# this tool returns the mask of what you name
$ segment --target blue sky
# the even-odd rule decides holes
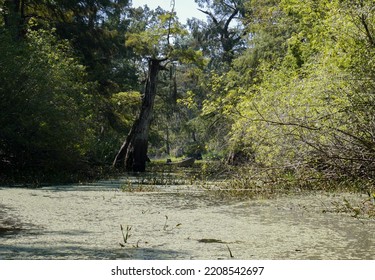
[[[186,23],[186,19],[189,18],[195,17],[201,19],[205,19],[206,17],[203,13],[198,11],[197,9],[198,7],[194,0],[175,0],[175,9],[178,17],[182,23]],[[159,6],[166,10],[170,10],[171,6],[170,5],[171,1],[169,0],[132,0],[133,6],[134,7],[142,6],[146,5],[152,9],[154,9]]]

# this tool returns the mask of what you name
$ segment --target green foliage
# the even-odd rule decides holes
[[[90,132],[91,137],[88,146],[89,151],[87,155],[90,162],[98,166],[109,165],[111,164],[116,154],[116,150],[123,140],[124,132],[129,132],[139,108],[141,100],[140,92],[130,91],[128,92],[120,92],[113,94],[109,100],[101,98],[97,96],[93,103],[94,117],[93,123]]]
[[[201,50],[204,55],[210,59],[208,67],[220,73],[225,72],[222,70],[227,70],[229,65],[235,57],[236,57],[244,50],[243,27],[241,20],[245,14],[244,1],[242,0],[232,0],[218,1],[196,0],[201,12],[207,16],[207,20],[203,21],[196,19],[192,19],[188,20],[188,24],[191,31],[195,48]]]
[[[219,1],[197,0],[200,9],[207,17],[207,21],[188,20],[189,31],[179,22],[174,11],[151,10],[147,7],[132,9],[128,0],[114,1],[105,0],[71,1],[24,1],[22,7],[13,7],[14,1],[0,1],[0,166],[8,170],[33,170],[83,169],[84,162],[101,166],[110,163],[139,111],[147,66],[146,61],[152,59],[160,61],[160,70],[155,103],[154,125],[150,133],[152,155],[178,155],[201,152],[233,158],[240,157],[249,163],[268,170],[279,170],[273,176],[300,182],[310,176],[332,178],[345,181],[349,178],[373,179],[375,175],[374,106],[375,70],[375,14],[373,0],[354,1],[344,0],[301,1],[291,0],[231,0]]]
[[[236,80],[251,82],[242,87],[239,101],[229,102],[234,105],[233,116],[236,120],[232,126],[231,141],[234,150],[240,144],[243,151],[253,154],[258,165],[271,167],[276,166],[291,170],[314,167],[332,177],[351,176],[374,176],[372,161],[367,160],[373,157],[373,122],[369,116],[373,114],[372,106],[373,98],[373,67],[373,59],[374,49],[372,45],[374,10],[369,8],[371,1],[363,1],[359,4],[343,1],[299,1],[285,0],[279,2],[277,7],[271,10],[278,16],[273,19],[272,25],[259,25],[254,28],[254,50],[247,52],[236,63],[233,72],[244,71],[247,75]],[[285,47],[284,55],[259,56],[256,51],[258,45],[263,42],[276,42],[280,40]],[[273,33],[276,38],[269,40],[261,34],[266,34],[274,28],[284,28],[286,22],[291,23],[286,31]],[[232,96],[232,90],[226,89],[226,98]],[[249,68],[240,60],[251,61]],[[278,56],[277,60],[272,59]]]
[[[125,124],[129,127],[131,126],[130,123],[131,123],[134,116],[139,109],[140,103],[141,105],[141,93],[135,91],[132,91],[128,92],[120,92],[113,95],[112,94],[111,101],[113,108],[114,106],[114,111],[118,117]]]
[[[155,104],[150,106],[154,108],[153,119],[153,125],[150,131],[150,149],[148,150],[151,156],[157,157],[169,155],[172,153],[179,154],[187,142],[196,141],[194,137],[195,133],[194,125],[191,121],[191,116],[197,114],[188,108],[184,108],[178,100],[182,100],[184,89],[179,88],[180,83],[179,74],[184,71],[190,71],[190,69],[201,69],[206,64],[201,51],[192,49],[189,44],[190,37],[188,32],[181,24],[173,11],[169,12],[163,10],[159,8],[152,12],[147,7],[134,10],[135,16],[138,20],[133,22],[130,27],[129,31],[126,35],[126,46],[130,47],[138,56],[139,65],[146,69],[150,66],[144,62],[157,61],[160,66],[157,79],[157,93],[155,97]],[[144,78],[146,82],[150,78],[146,75]],[[147,73],[148,69],[143,71]]]
[[[26,42],[22,43],[15,41],[3,30],[1,34],[0,78],[1,82],[0,91],[1,105],[0,114],[1,137],[0,143],[1,163],[11,168],[16,168],[40,170],[44,168],[51,169],[63,168],[68,169],[77,166],[78,162],[85,153],[87,148],[85,145],[92,112],[89,106],[91,101],[89,95],[92,85],[86,82],[84,67],[77,62],[72,55],[72,51],[66,42],[58,42],[52,32],[43,30],[35,31],[29,30]]]
[[[129,31],[126,35],[125,45],[132,48],[135,53],[144,58],[145,57],[153,59],[164,59],[174,61],[179,61],[182,63],[194,63],[201,66],[204,65],[201,52],[194,50],[187,45],[184,39],[188,36],[188,32],[178,20],[174,12],[169,12],[159,9],[155,11],[150,11],[144,7],[142,16],[140,20],[144,21],[144,25],[137,22],[131,26]]]

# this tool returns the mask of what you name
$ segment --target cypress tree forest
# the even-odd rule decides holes
[[[221,1],[195,0],[199,10],[207,19],[189,18],[185,25],[179,21],[172,2],[169,10],[135,7],[127,0],[54,1],[2,0],[0,4],[0,80],[0,163],[3,181],[35,179],[42,182],[50,174],[65,176],[75,174],[104,174],[114,169],[120,171],[146,171],[148,160],[187,156],[219,161],[234,174],[265,174],[276,182],[282,178],[292,178],[293,184],[306,185],[324,182],[362,181],[369,185],[375,179],[374,100],[375,14],[372,1],[355,1],[229,0]]]

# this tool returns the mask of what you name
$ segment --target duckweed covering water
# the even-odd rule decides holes
[[[54,186],[37,189],[17,188],[0,188],[0,229],[0,259],[230,259],[232,254],[234,259],[375,259],[375,220],[364,217],[353,218],[350,212],[337,211],[338,206],[348,201],[354,205],[364,200],[366,195],[352,194],[332,194],[316,193],[296,195],[265,200],[247,200],[243,201],[229,200],[215,196],[199,187],[190,185],[157,185],[139,192],[122,191],[125,186],[130,187],[138,179],[129,177],[111,181],[104,181],[89,185]],[[126,244],[122,233],[128,234]],[[214,239],[219,242],[201,242]]]

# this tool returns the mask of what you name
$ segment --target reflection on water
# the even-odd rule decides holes
[[[86,185],[54,186],[40,189],[0,188],[0,228],[13,228],[19,231],[0,231],[0,259],[229,259],[231,251],[235,259],[375,259],[374,245],[375,220],[356,219],[348,215],[327,211],[332,205],[332,201],[342,201],[344,197],[353,200],[361,199],[360,195],[346,194],[337,195],[319,194],[310,194],[267,200],[253,200],[241,201],[229,200],[214,196],[197,185],[186,184],[189,178],[180,178],[175,175],[164,174],[161,178],[133,176]],[[153,187],[141,192],[121,192],[124,185],[136,188],[143,184]],[[119,225],[130,226],[129,235],[126,245]],[[202,242],[202,240],[220,240],[220,242]]]

